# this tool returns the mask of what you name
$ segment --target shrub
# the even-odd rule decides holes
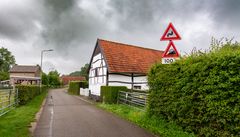
[[[80,81],[79,85],[80,83],[80,88],[88,88],[88,82],[86,81]]]
[[[72,81],[69,83],[69,87],[68,92],[75,95],[79,95],[80,88],[87,88],[88,86],[88,85],[87,81]]]
[[[24,105],[31,100],[36,96],[40,94],[40,90],[40,86],[36,85],[16,85],[17,90],[18,88],[18,93],[19,103],[20,105]],[[42,86],[41,88],[43,89],[41,91],[45,91],[47,90],[46,86]]]
[[[111,104],[113,103],[117,103],[118,96],[118,92],[121,91],[127,91],[127,87],[123,86],[101,86],[101,93],[100,93],[102,101],[105,103]]]
[[[240,136],[240,112],[239,114],[240,106],[240,94],[239,90],[240,86],[240,44],[225,44],[222,48],[206,53],[202,53],[194,54],[187,58],[179,61],[170,65],[157,64],[152,67],[148,75],[148,79],[150,90],[148,109],[148,113],[151,115],[160,116],[170,121],[174,121],[181,126],[187,131],[194,132],[199,136]]]

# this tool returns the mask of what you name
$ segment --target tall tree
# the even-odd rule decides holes
[[[42,84],[48,86],[49,85],[49,81],[48,76],[46,73],[42,72],[41,78],[42,80]]]
[[[50,86],[55,87],[62,85],[61,84],[59,75],[60,77],[60,75],[57,71],[57,70],[53,71],[50,71],[48,75],[48,81]]]
[[[8,49],[2,47],[1,49],[0,47],[0,81],[3,80],[9,79],[9,70],[11,66],[15,64],[15,58],[9,50],[8,52]]]
[[[59,78],[60,74],[57,70],[53,71],[50,71],[48,74],[44,73],[42,75],[42,84],[46,85],[47,86],[53,87],[57,87],[61,85],[60,76]]]
[[[84,76],[86,79],[87,81],[88,79],[88,70],[89,64],[87,62],[82,68],[81,66],[80,75],[80,76]]]

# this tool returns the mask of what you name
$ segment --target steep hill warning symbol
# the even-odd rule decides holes
[[[162,36],[160,40],[162,41],[167,40],[181,40],[181,37],[180,36],[172,24],[171,22],[169,25]]]
[[[162,56],[162,58],[173,58],[171,57],[178,58],[179,56],[179,54],[173,42],[171,41],[170,41],[165,51]]]

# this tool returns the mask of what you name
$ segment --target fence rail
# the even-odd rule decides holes
[[[18,103],[18,90],[16,89],[0,89],[0,116],[4,115],[5,114],[16,107]]]
[[[139,107],[144,109],[146,105],[148,100],[147,97],[148,99],[148,94],[146,93],[130,92],[119,91],[118,96],[118,103],[123,104],[125,104],[133,106]]]

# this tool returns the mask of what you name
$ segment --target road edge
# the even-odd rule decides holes
[[[110,114],[120,119],[130,123],[131,124],[135,126],[144,130],[150,134],[154,137],[159,137],[158,135],[153,133],[153,132],[146,128],[141,127],[141,126],[134,122],[119,115],[115,113],[103,108],[99,106],[98,107],[98,103],[87,99],[82,96],[77,95],[73,95],[74,97],[81,100],[94,106],[98,109],[105,112]]]
[[[37,126],[37,124],[43,111],[43,107],[45,106],[46,102],[46,100],[47,96],[46,96],[41,105],[40,109],[39,110],[35,115],[34,121],[30,123],[29,130],[32,137]]]

